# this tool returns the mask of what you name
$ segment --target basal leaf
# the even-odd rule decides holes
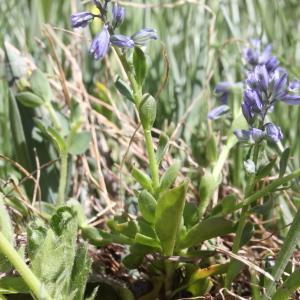
[[[211,218],[203,221],[197,224],[190,229],[187,233],[184,239],[181,241],[179,246],[181,249],[190,247],[196,245],[205,241],[212,238],[225,235],[229,233],[234,232],[235,228],[233,223],[221,217]]]
[[[178,186],[162,194],[162,195],[158,201],[157,204],[155,219],[155,229],[165,255],[172,255],[174,250],[177,235],[182,218],[185,201],[185,197],[187,190],[188,185],[188,181],[185,181]]]

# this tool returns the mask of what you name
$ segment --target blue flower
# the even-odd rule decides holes
[[[230,109],[229,106],[225,105],[221,105],[211,110],[208,114],[208,119],[214,120],[219,118],[223,115],[227,113]]]
[[[87,26],[88,22],[94,19],[94,15],[88,12],[78,12],[80,13],[76,13],[71,16],[71,23],[73,28],[83,27]]]
[[[113,26],[116,27],[122,24],[124,20],[125,16],[125,8],[123,7],[118,6],[118,4],[115,4],[112,9],[113,20],[112,21]]]
[[[272,141],[270,142],[278,143],[281,139],[282,141],[283,135],[281,129],[277,126],[272,123],[267,123],[266,125],[265,123],[266,136],[267,140]]]
[[[156,30],[148,28],[145,28],[140,30],[131,36],[132,40],[134,41],[137,46],[144,46],[150,39],[157,40],[158,38],[158,36]]]
[[[228,97],[231,89],[233,85],[232,83],[228,82],[219,82],[216,86],[214,91],[219,98],[220,102],[223,104],[227,104],[228,100]]]
[[[251,66],[261,65],[265,65],[268,72],[271,72],[275,70],[279,65],[279,63],[276,57],[272,55],[272,47],[271,45],[267,45],[262,51],[261,48],[261,41],[257,39],[251,41],[251,47],[244,50],[244,56],[248,64],[253,65]]]
[[[90,53],[93,54],[95,59],[97,60],[103,58],[107,53],[109,48],[110,40],[110,36],[107,25],[106,24],[103,28],[102,32],[97,35],[93,41],[92,44],[90,48]]]
[[[260,89],[262,91],[263,91],[266,95],[268,91],[269,79],[269,75],[265,65],[257,65],[254,70],[254,74],[256,79],[257,85]]]
[[[272,100],[281,100],[284,95],[286,94],[287,86],[288,75],[286,71],[283,69],[279,68],[273,72],[271,80],[272,84]]]
[[[113,34],[110,38],[110,42],[114,45],[121,48],[133,48],[135,45],[134,41],[129,37],[124,35],[118,34],[114,35]]]
[[[244,92],[244,102],[252,112],[259,113],[261,113],[263,109],[263,105],[260,94],[255,90],[247,89]]]
[[[265,136],[265,133],[261,130],[257,128],[253,128],[249,130],[234,130],[234,133],[240,142],[247,142],[252,144],[255,143],[262,141]]]

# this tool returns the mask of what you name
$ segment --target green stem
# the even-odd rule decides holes
[[[264,188],[258,191],[245,199],[244,200],[244,201],[239,204],[235,206],[234,210],[236,210],[248,205],[252,203],[258,199],[266,195],[270,192],[272,192],[278,187],[289,182],[290,181],[298,177],[300,177],[300,169],[297,170],[284,177],[279,178],[275,180],[270,184]]]
[[[61,155],[61,163],[60,174],[59,187],[57,199],[57,204],[56,202],[57,207],[62,206],[65,201],[65,194],[67,179],[68,160],[68,154],[65,152],[64,151]]]
[[[146,144],[147,152],[149,160],[149,164],[152,178],[153,186],[154,190],[157,190],[159,186],[159,175],[158,166],[156,158],[155,151],[153,145],[153,141],[151,133],[151,130],[147,130],[143,129],[144,131],[145,140]],[[142,89],[138,84],[135,78],[133,69],[132,67],[127,60],[125,55],[116,47],[115,50],[120,59],[121,62],[129,80],[133,91],[133,96],[135,104],[137,108],[138,109],[142,99]]]
[[[249,211],[249,205],[244,205],[242,209],[237,229],[232,248],[232,253],[236,254],[240,248],[243,234],[247,219],[248,209]],[[232,281],[240,268],[241,263],[234,260],[232,260],[226,277],[225,284],[226,287],[229,288]],[[255,173],[250,176],[247,186],[246,191],[246,196],[250,195],[253,191],[255,186]],[[253,161],[255,165],[256,167],[258,158],[260,145],[259,144],[255,144],[253,154]]]
[[[55,128],[58,130],[61,130],[61,127],[60,122],[54,109],[51,103],[52,102],[47,102],[46,101],[45,106],[47,109],[49,113]]]
[[[145,139],[146,143],[147,153],[148,153],[150,169],[152,178],[154,191],[155,191],[158,189],[159,185],[159,175],[157,162],[155,152],[153,145],[153,142],[151,132],[150,130],[144,130]]]
[[[43,285],[31,270],[22,259],[12,245],[6,239],[2,232],[0,232],[0,252],[2,252],[16,269],[35,296],[39,299],[52,300],[52,299],[46,291]]]

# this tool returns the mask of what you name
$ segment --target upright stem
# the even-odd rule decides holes
[[[52,102],[47,102],[46,101],[45,106],[47,109],[49,113],[55,128],[58,130],[62,129],[61,128],[60,122],[54,109],[51,103]]]
[[[8,241],[1,231],[0,234],[0,252],[4,254],[10,262],[16,269],[35,296],[39,299],[52,300],[52,299],[46,291],[42,284],[39,280],[31,270],[22,259],[12,245]]]
[[[154,191],[156,191],[159,186],[159,178],[158,167],[155,152],[154,150],[152,137],[151,132],[150,130],[144,130],[146,144],[147,152],[148,153],[150,169],[152,178]]]
[[[149,159],[149,163],[151,174],[154,191],[155,190],[159,187],[159,177],[158,166],[156,158],[155,151],[153,145],[153,141],[151,133],[151,130],[145,130],[144,128],[144,133],[147,151],[147,154]],[[128,78],[130,82],[133,93],[133,96],[135,104],[137,108],[138,109],[142,99],[142,90],[141,88],[136,81],[132,67],[127,60],[125,55],[121,53],[120,49],[116,48],[115,49],[115,50],[122,64]]]
[[[232,253],[236,254],[240,248],[241,244],[242,237],[246,223],[247,219],[247,214],[249,207],[249,205],[244,205],[242,209],[237,229],[232,248]],[[235,275],[236,271],[241,263],[236,261],[237,260],[232,260],[230,265],[229,268],[225,282],[225,286],[229,289],[231,282]],[[246,189],[246,197],[248,197],[253,193],[255,182],[255,173],[250,176]],[[258,158],[260,145],[259,144],[255,144],[253,152],[253,161],[256,168]]]
[[[68,159],[68,154],[64,152],[61,155],[61,163],[60,174],[59,187],[57,199],[57,204],[56,202],[57,207],[62,206],[65,201],[65,194],[67,178]]]

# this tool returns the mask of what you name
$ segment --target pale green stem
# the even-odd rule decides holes
[[[58,130],[61,130],[61,127],[60,122],[54,109],[51,103],[52,102],[47,102],[46,101],[45,106],[47,109],[49,113],[55,128]]]
[[[0,233],[0,252],[4,254],[10,262],[15,268],[21,276],[24,281],[28,286],[35,296],[39,299],[48,300],[53,300],[46,291],[42,284],[39,280],[19,255],[12,245],[8,241],[1,231]]]
[[[59,188],[58,193],[56,206],[58,207],[64,204],[65,200],[65,193],[67,180],[68,162],[68,153],[64,152],[61,154],[60,162],[61,161],[60,173]]]
[[[155,192],[159,186],[159,178],[158,167],[155,152],[154,150],[152,137],[151,132],[150,130],[144,130],[146,144],[147,152],[148,153],[150,169],[153,182],[153,187]]]
[[[249,207],[249,205],[245,205],[242,209],[237,229],[232,248],[232,253],[236,254],[240,248],[241,244],[242,237],[246,223],[247,219],[247,215]],[[226,288],[230,288],[231,281],[233,280],[235,271],[235,268],[237,268],[237,264],[235,260],[231,260],[231,264],[230,264],[225,282],[225,286]],[[248,182],[246,190],[246,196],[248,196],[253,192],[255,183],[255,174],[251,174],[251,175]],[[259,144],[255,144],[254,148],[253,157],[253,161],[255,165],[256,167],[258,158],[260,145]]]
[[[151,133],[151,130],[145,130],[143,127],[145,139],[150,168],[152,180],[154,191],[155,189],[156,191],[159,186],[159,175],[158,166],[156,158],[155,151],[153,145],[153,141]],[[137,109],[138,109],[142,99],[142,89],[137,83],[134,76],[134,72],[131,65],[128,62],[125,55],[121,53],[120,49],[116,48],[115,47],[116,52],[120,59],[124,69],[130,82],[132,90],[133,90],[133,96]]]

